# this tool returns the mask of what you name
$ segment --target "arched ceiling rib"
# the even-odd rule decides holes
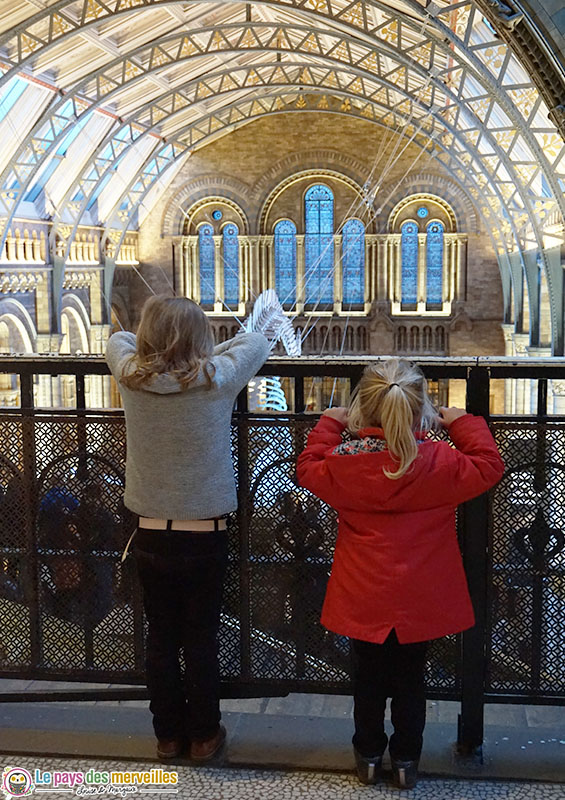
[[[68,189],[55,211],[52,241],[64,230],[67,252],[79,222],[89,221],[87,211],[97,196],[104,198],[106,237],[119,243],[139,206],[169,167],[191,150],[259,116],[286,110],[314,110],[357,115],[395,129],[404,120],[404,133],[429,150],[471,195],[485,219],[497,217],[497,250],[542,248],[548,224],[565,211],[565,145],[549,119],[543,99],[507,45],[494,34],[474,2],[421,4],[410,0],[398,3],[334,0],[271,0],[256,4],[141,0],[60,0],[39,11],[35,0],[5,0],[11,16],[0,13],[0,28],[18,23],[0,34],[0,85],[9,86],[21,72],[54,88],[52,101],[28,127],[16,132],[21,140],[13,165],[0,176],[1,238],[48,157],[55,153],[71,130],[92,113],[106,113],[112,121],[107,136],[89,141],[90,159],[85,169],[76,168]],[[135,173],[125,180],[110,178],[127,158]]]

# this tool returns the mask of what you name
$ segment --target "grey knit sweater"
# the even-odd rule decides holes
[[[166,374],[156,377],[150,385],[142,390],[130,390],[118,382],[124,371],[131,372],[135,368],[127,362],[136,351],[136,337],[132,332],[117,332],[108,341],[106,357],[112,373],[117,380],[125,409],[127,438],[125,505],[140,516],[182,520],[210,518],[231,512],[238,507],[230,444],[231,413],[238,393],[256,373],[268,357],[269,347],[267,340],[259,333],[242,334],[216,347],[212,359],[216,371],[211,389],[202,374],[184,392],[174,376]]]

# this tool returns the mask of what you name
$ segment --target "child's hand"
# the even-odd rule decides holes
[[[468,413],[464,410],[459,408],[453,407],[445,408],[447,407],[440,407],[440,414],[439,418],[443,425],[447,428],[451,425],[453,421]]]
[[[339,422],[346,426],[348,421],[347,408],[343,407],[335,407],[326,409],[321,416],[328,416],[335,419]]]

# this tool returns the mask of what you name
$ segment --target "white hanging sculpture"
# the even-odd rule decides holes
[[[283,412],[288,410],[287,400],[282,387],[280,378],[275,376],[264,376],[256,378],[249,382],[248,386],[249,390],[249,407],[251,411],[258,412],[267,410]]]
[[[243,325],[246,332],[261,332],[269,341],[272,349],[279,340],[283,343],[287,355],[297,357],[301,355],[301,339],[300,332],[295,331],[289,317],[285,315],[281,304],[276,293],[273,289],[267,289],[256,298],[252,312]]]

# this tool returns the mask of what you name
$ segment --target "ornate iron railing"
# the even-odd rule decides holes
[[[99,358],[45,357],[5,357],[0,360],[0,373],[12,374],[19,407],[0,409],[0,676],[135,685],[144,683],[143,613],[131,559],[120,565],[120,554],[137,521],[122,503],[125,457],[125,429],[122,411],[86,408],[85,382],[107,374],[106,364]],[[487,417],[507,465],[504,477],[493,491],[462,506],[458,514],[461,545],[478,622],[471,631],[432,643],[427,675],[429,697],[461,700],[459,743],[469,750],[481,745],[484,702],[565,703],[565,417],[547,413],[548,383],[565,378],[565,360],[424,359],[419,362],[430,380],[465,381],[467,409]],[[260,374],[281,376],[292,397],[293,413],[249,413],[246,392],[241,393],[232,419],[233,451],[239,490],[239,510],[230,523],[230,559],[222,617],[220,654],[225,696],[257,696],[303,692],[349,693],[348,641],[325,631],[318,622],[336,534],[335,513],[295,483],[294,464],[318,415],[304,412],[310,379],[331,378],[355,384],[368,359],[277,359],[270,360]],[[537,411],[532,416],[488,416],[491,381],[522,380],[521,386],[537,390]],[[76,408],[40,408],[41,382],[62,375],[71,376]],[[25,699],[84,698],[92,695],[78,691],[68,693],[25,695]],[[134,697],[145,690],[107,689],[97,697]],[[0,695],[0,700],[22,699],[21,694]]]

